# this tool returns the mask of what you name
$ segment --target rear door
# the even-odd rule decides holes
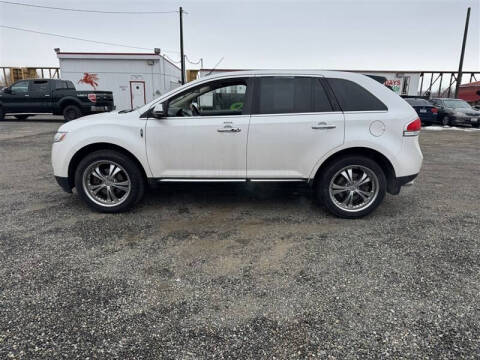
[[[51,90],[50,86],[54,84],[55,82],[44,79],[40,79],[38,80],[31,80],[29,86],[30,111],[36,113],[46,113],[51,112],[51,100],[52,102],[51,94]]]
[[[253,179],[274,179],[297,180],[307,179],[318,160],[331,150],[343,144],[344,140],[344,118],[343,114],[330,99],[321,77],[265,76],[256,78],[254,105],[250,123],[247,154],[247,177]]]

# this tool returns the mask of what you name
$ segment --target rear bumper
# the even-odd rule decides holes
[[[72,193],[72,188],[69,183],[69,179],[67,177],[63,177],[55,176],[55,178],[60,187],[66,192],[71,193]]]
[[[392,182],[389,187],[389,191],[392,195],[396,195],[399,194],[401,187],[406,185],[412,182],[418,175],[419,174],[415,174],[413,175],[405,176],[394,178]]]

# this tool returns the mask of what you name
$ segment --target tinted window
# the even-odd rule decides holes
[[[332,78],[328,80],[343,111],[384,111],[388,109],[381,101],[363,87],[349,80]]]
[[[315,112],[327,112],[332,111],[332,106],[326,92],[324,87],[322,84],[321,80],[317,78],[318,79],[313,79],[313,106]]]
[[[264,77],[259,79],[259,87],[256,110],[255,112],[259,114],[298,113],[327,111],[331,111],[332,109],[324,89],[319,79],[303,77]]]
[[[24,93],[28,92],[28,81],[20,81],[11,86],[11,89],[13,93]]]
[[[58,89],[65,89],[69,86],[67,86],[67,82],[65,81],[55,81],[55,88]]]
[[[407,98],[405,99],[410,105],[415,106],[432,106],[432,104],[426,100],[425,99],[417,98]]]
[[[39,92],[46,92],[49,90],[49,86],[48,81],[44,80],[46,81],[33,81],[30,85],[30,91]]]
[[[75,89],[75,88],[74,84],[70,81],[66,81],[67,85],[67,88],[71,89]]]

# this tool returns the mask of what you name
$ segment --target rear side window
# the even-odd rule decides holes
[[[330,103],[323,87],[318,79],[306,77],[263,77],[258,79],[259,85],[256,109],[255,113],[260,114],[297,113],[317,112],[324,111],[332,111]]]
[[[405,100],[412,106],[431,106],[432,104],[426,100],[425,99],[417,98],[406,98]]]
[[[49,91],[49,86],[48,81],[44,80],[37,80],[30,83],[30,91],[45,92]]]
[[[334,92],[339,104],[343,111],[385,111],[389,109],[377,98],[366,89],[352,81],[343,79],[331,78],[328,81],[332,88],[333,92]]]
[[[67,82],[65,81],[57,81],[55,82],[56,88],[57,89],[66,89],[67,87]]]
[[[67,85],[67,88],[71,89],[75,89],[75,88],[74,84],[70,81],[66,81]]]

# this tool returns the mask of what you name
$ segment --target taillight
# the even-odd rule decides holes
[[[407,125],[407,126],[403,133],[404,136],[414,136],[418,135],[421,128],[421,120],[418,118],[416,119]]]
[[[438,112],[438,109],[434,107],[432,109],[431,107],[431,112],[435,114],[439,113]]]
[[[94,93],[90,93],[89,95],[88,93],[88,98],[90,101],[95,103],[96,101],[96,94]]]

